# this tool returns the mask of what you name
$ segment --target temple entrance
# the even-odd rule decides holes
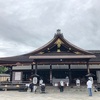
[[[86,76],[87,72],[86,69],[72,69],[71,72],[71,80],[72,78],[71,82],[72,84],[76,84],[76,79],[79,79],[81,82],[81,84],[86,84],[87,77]]]
[[[71,70],[71,83],[75,83],[75,81],[78,77],[81,81],[82,79],[82,81],[84,84],[86,80],[86,76],[84,76],[88,73],[87,72],[86,70]],[[66,69],[52,69],[52,78],[59,79],[64,79],[68,76],[69,78],[69,73],[68,69],[64,70]],[[38,70],[37,74],[41,76],[40,77],[44,80],[44,83],[49,84],[50,84],[50,69],[45,69],[41,70]]]
[[[24,71],[23,73],[22,80],[25,81],[29,81],[31,74],[31,72],[29,71]]]
[[[71,72],[69,73],[69,71],[68,69],[52,69],[52,78],[59,79],[64,79],[68,76],[69,78],[69,74],[72,76],[71,77],[70,79],[71,81],[70,80],[71,84],[75,84],[77,78],[81,80],[81,84],[86,84],[87,76],[86,78],[87,70],[85,69],[71,69]],[[49,84],[50,84],[50,69],[39,69],[37,72],[37,73],[40,77],[41,78],[43,79],[44,83]],[[30,70],[28,71],[23,71],[23,76],[22,77],[23,83],[25,81],[26,82],[27,80],[28,82],[31,75],[31,71]],[[92,73],[95,75],[96,75],[96,70],[91,70],[91,74]],[[93,79],[96,80],[97,79],[96,76],[94,76]],[[32,72],[35,73],[35,72],[36,71]]]
[[[41,77],[39,78],[42,78],[44,83],[49,84],[50,82],[50,70],[48,69],[44,69],[42,70],[38,70],[37,74]]]
[[[55,78],[59,78],[57,79],[61,78],[59,79],[63,78],[67,78],[65,77],[68,76],[68,71],[64,69],[53,69],[52,72],[52,77]]]

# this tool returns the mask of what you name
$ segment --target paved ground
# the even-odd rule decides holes
[[[40,90],[38,88],[36,95],[35,93],[31,93],[29,89],[27,92],[11,91],[0,91],[0,100],[100,100],[100,92],[93,92],[93,96],[91,97],[89,97],[87,91],[86,87],[82,87],[81,89],[73,88],[65,88],[65,91],[62,93],[60,93],[58,88],[54,87],[46,87],[46,93],[42,94],[38,91]]]

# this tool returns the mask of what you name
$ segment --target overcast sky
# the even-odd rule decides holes
[[[0,57],[14,56],[23,54],[28,53],[40,47],[45,44],[53,38],[55,33],[57,29],[61,29],[61,31],[66,39],[75,45],[83,49],[88,50],[100,50],[100,0],[0,0]]]

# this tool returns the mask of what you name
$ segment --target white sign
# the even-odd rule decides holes
[[[15,80],[21,80],[21,72],[15,72]]]

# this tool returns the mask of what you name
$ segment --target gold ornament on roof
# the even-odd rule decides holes
[[[40,52],[37,54],[44,54],[44,52]]]
[[[50,52],[50,48],[47,48],[48,52]]]
[[[81,53],[77,51],[77,52],[74,53],[76,54],[81,54]]]
[[[64,43],[60,40],[62,39],[56,39],[58,40],[54,43],[57,45],[57,52],[61,52],[60,47],[62,46],[60,45]]]

